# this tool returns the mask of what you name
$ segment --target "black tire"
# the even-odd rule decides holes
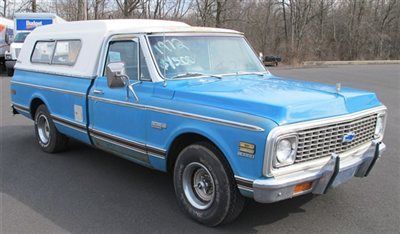
[[[220,224],[228,223],[236,219],[243,209],[245,204],[245,198],[240,194],[232,172],[230,168],[224,160],[222,153],[212,144],[205,142],[200,142],[188,146],[181,151],[175,164],[174,171],[174,182],[175,192],[180,208],[191,218],[200,223],[210,226],[216,226]],[[212,177],[214,188],[213,198],[212,202],[209,202],[209,207],[201,209],[197,208],[188,199],[188,195],[185,193],[184,186],[184,181],[185,169],[194,164],[204,166]],[[190,179],[190,184],[194,184],[194,176]],[[191,191],[195,191],[193,186]],[[196,197],[200,199],[198,195]]]
[[[0,66],[1,71],[6,71],[6,66],[4,61],[3,61]]]
[[[59,132],[56,128],[49,112],[46,106],[43,104],[37,108],[35,115],[34,120],[35,133],[37,141],[39,145],[44,152],[50,153],[54,153],[66,150],[69,138]],[[49,131],[45,131],[48,133],[48,140],[46,141],[43,140],[43,132],[42,128],[37,126],[42,126],[43,121],[47,121],[47,127],[44,128]],[[39,135],[42,134],[42,137]]]
[[[10,68],[6,68],[7,75],[9,76],[13,76],[14,74],[14,69]]]

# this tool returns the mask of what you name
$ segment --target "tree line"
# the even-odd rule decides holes
[[[16,12],[54,12],[68,21],[125,18],[142,18],[176,20],[186,22],[192,25],[230,28],[243,32],[256,50],[268,55],[281,55],[286,62],[295,64],[307,60],[357,60],[380,59],[400,59],[400,0],[41,0],[3,0],[3,16],[10,17]]]

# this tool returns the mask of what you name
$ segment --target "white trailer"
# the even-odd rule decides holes
[[[5,52],[8,51],[9,51],[11,41],[13,37],[14,27],[14,22],[11,20],[6,18],[0,17],[0,63],[1,67],[3,67],[5,63]]]
[[[66,21],[53,13],[16,13],[14,17],[14,36],[15,34],[14,40],[5,56],[5,62],[8,76],[13,76],[14,67],[20,51],[25,40],[29,33],[36,28],[41,26],[59,23],[65,22]]]

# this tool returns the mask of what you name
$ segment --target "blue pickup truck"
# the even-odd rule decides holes
[[[382,141],[386,122],[386,109],[373,93],[354,89],[280,78],[269,73],[240,32],[224,29],[193,27],[180,22],[149,20],[107,20],[99,21],[71,22],[37,28],[28,36],[19,56],[11,83],[12,112],[33,119],[38,146],[45,152],[54,153],[67,149],[68,139],[72,138],[150,168],[167,172],[172,175],[178,204],[188,216],[205,225],[214,226],[234,220],[243,209],[246,197],[262,203],[270,203],[310,193],[322,194],[354,177],[366,177],[385,148]]]

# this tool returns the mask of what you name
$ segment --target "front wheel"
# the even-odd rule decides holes
[[[217,148],[211,144],[206,142],[201,142],[189,146],[182,150],[177,159],[174,170],[174,183],[175,191],[180,207],[193,219],[203,224],[210,226],[215,226],[223,223],[227,223],[235,219],[240,213],[244,207],[245,199],[240,193],[234,179],[233,174],[228,166],[223,160],[223,156]]]
[[[56,128],[48,110],[45,105],[40,105],[37,109],[35,115],[34,123],[35,127],[35,134],[38,142],[42,150],[48,153],[55,153],[63,150],[67,148],[68,139],[65,135],[61,134]]]

